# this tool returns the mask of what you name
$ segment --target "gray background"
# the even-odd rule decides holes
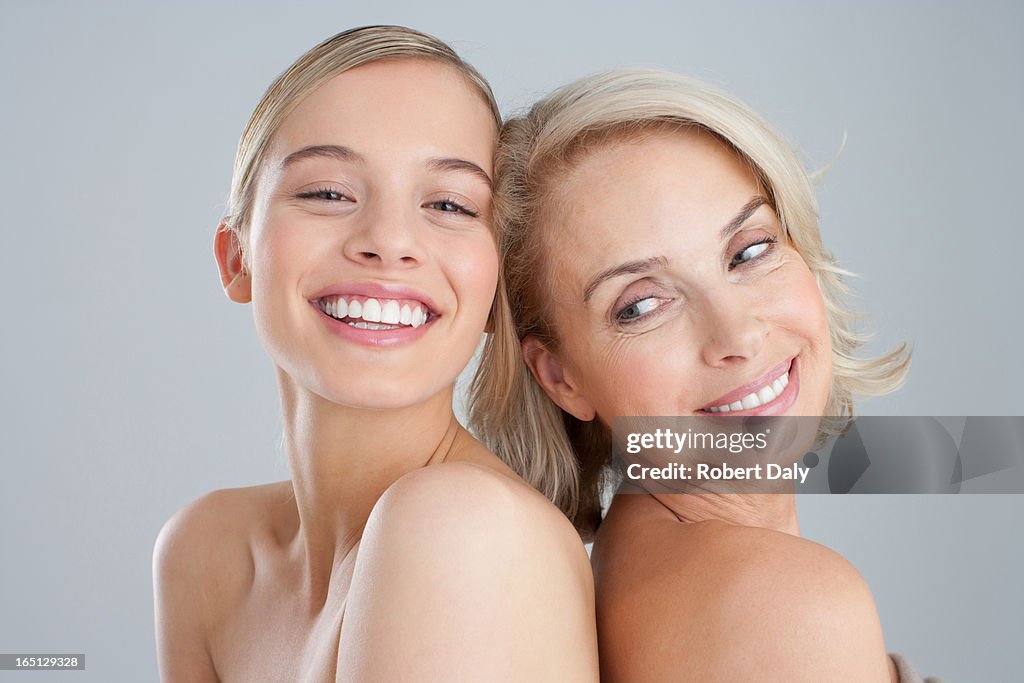
[[[506,113],[576,76],[619,65],[656,65],[703,77],[738,94],[794,141],[810,168],[828,164],[847,133],[846,149],[819,188],[823,235],[844,266],[858,273],[856,308],[870,312],[878,351],[907,338],[916,344],[915,365],[905,390],[861,406],[866,413],[918,415],[1024,415],[1020,345],[1020,211],[1014,200],[1022,185],[1024,90],[1020,3],[839,2],[505,3],[434,2],[11,3],[0,4],[0,126],[3,136],[0,173],[0,292],[2,297],[0,475],[0,652],[85,652],[89,669],[75,673],[2,673],[0,680],[142,681],[156,679],[150,561],[153,541],[163,522],[184,503],[212,489],[287,478],[272,370],[255,337],[248,308],[228,303],[218,285],[210,244],[226,196],[237,138],[265,86],[300,53],[337,30],[368,23],[403,23],[446,38],[489,78]],[[800,500],[804,535],[840,550],[862,571],[877,597],[889,648],[906,653],[923,670],[956,681],[1007,680],[1023,664],[1024,563],[1018,527],[1024,496],[810,497]]]

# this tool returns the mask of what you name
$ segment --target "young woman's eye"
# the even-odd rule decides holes
[[[477,217],[479,214],[457,201],[451,198],[444,199],[432,202],[426,205],[428,208],[432,208],[444,213],[452,213],[463,214],[472,217]]]
[[[301,192],[296,195],[299,199],[315,199],[325,201],[352,201],[349,197],[339,191],[328,188],[318,188],[312,190]]]
[[[729,267],[730,270],[736,267],[755,260],[769,251],[776,242],[775,238],[769,237],[748,246],[735,254],[730,262]]]
[[[660,300],[656,297],[647,296],[633,301],[629,303],[618,311],[615,316],[617,322],[628,323],[640,319],[658,307]]]

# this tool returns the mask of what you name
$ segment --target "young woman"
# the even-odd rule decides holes
[[[593,546],[602,681],[866,681],[915,680],[903,659],[887,657],[873,597],[858,572],[837,553],[800,537],[794,495],[717,492],[686,494],[650,491],[615,497],[602,524],[600,498],[611,450],[610,424],[614,416],[706,416],[725,412],[740,416],[850,416],[854,394],[880,394],[899,385],[909,362],[904,348],[876,360],[861,360],[852,355],[859,343],[842,300],[841,272],[822,247],[811,186],[793,151],[759,117],[727,94],[684,77],[658,71],[622,70],[584,79],[551,93],[524,116],[507,121],[498,147],[496,207],[514,329],[504,330],[506,347],[520,342],[525,363],[499,393],[480,383],[474,388],[474,417],[486,442],[500,455],[531,448],[577,459],[580,494],[563,507],[585,535],[600,528]],[[498,368],[501,350],[492,343],[482,362]]]
[[[491,218],[492,160],[500,120],[490,89],[478,73],[442,42],[413,30],[387,26],[358,28],[333,37],[307,52],[272,84],[256,109],[239,144],[228,215],[216,231],[215,251],[225,292],[236,303],[251,303],[258,333],[277,370],[291,481],[215,492],[187,505],[166,524],[157,542],[154,560],[159,665],[163,681],[536,681],[593,681],[598,678],[592,580],[586,554],[572,526],[549,501],[467,433],[452,413],[453,384],[485,331],[500,274]],[[565,463],[533,461],[529,482],[553,491],[565,484],[552,478]]]

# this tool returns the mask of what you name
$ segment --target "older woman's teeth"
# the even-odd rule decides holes
[[[393,329],[400,325],[418,327],[424,324],[430,315],[420,305],[400,304],[399,300],[387,299],[382,301],[374,298],[367,298],[363,301],[355,300],[348,302],[342,297],[323,299],[318,302],[319,308],[325,313],[333,318],[346,321],[349,325],[362,329]]]
[[[708,408],[707,412],[728,412],[755,408],[775,400],[783,391],[789,382],[789,374],[788,372],[783,375],[761,389],[757,392],[753,392],[733,403],[715,407]]]

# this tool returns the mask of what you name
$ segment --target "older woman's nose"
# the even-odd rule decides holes
[[[720,298],[708,302],[708,308],[703,320],[704,336],[702,351],[703,359],[708,365],[718,367],[747,361],[756,357],[762,349],[769,332],[769,325],[752,303],[739,298],[725,300]]]
[[[419,225],[414,214],[400,207],[379,202],[377,206],[364,209],[350,224],[350,229],[344,237],[343,252],[347,258],[362,264],[381,268],[409,267],[422,262],[424,255],[418,232]]]

